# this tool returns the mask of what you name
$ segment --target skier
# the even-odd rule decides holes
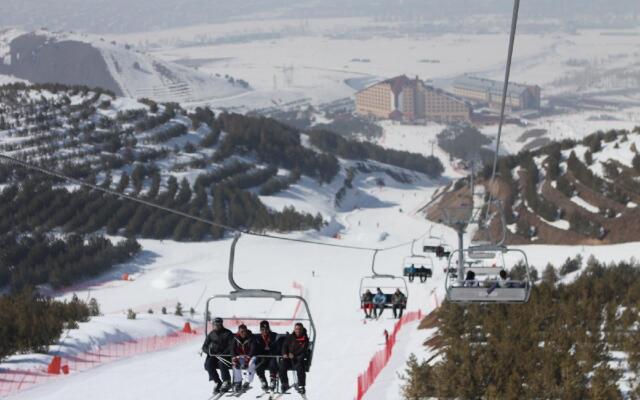
[[[423,283],[427,281],[428,275],[428,270],[426,267],[422,266],[419,268],[418,269],[418,275],[420,278],[420,282]]]
[[[406,296],[401,292],[399,287],[392,296],[391,300],[392,304],[392,309],[394,318],[402,318],[403,310],[406,306]],[[400,310],[398,315],[397,310]]]
[[[247,329],[246,325],[243,324],[239,325],[237,334],[234,336],[232,352],[233,378],[235,392],[239,392],[248,388],[254,377],[256,365],[255,352],[255,345],[251,331]],[[243,369],[247,369],[247,375],[243,384]]]
[[[288,336],[285,340],[281,351],[282,355],[282,361],[280,367],[281,392],[286,392],[290,387],[288,381],[287,371],[291,369],[296,371],[298,383],[297,390],[300,394],[305,394],[306,374],[306,369],[309,347],[309,339],[302,323],[296,323],[294,327],[294,332]]]
[[[260,322],[260,334],[254,336],[255,346],[255,354],[259,359],[256,364],[256,372],[261,382],[263,391],[275,391],[277,386],[277,380],[278,366],[276,357],[265,357],[260,359],[260,356],[276,356],[280,354],[280,350],[282,343],[283,336],[271,331],[270,326],[268,321],[265,320]],[[265,373],[267,369],[270,374],[270,385],[268,384]]]
[[[369,289],[368,288],[364,294],[363,294],[361,299],[362,305],[365,315],[365,319],[368,318],[372,318],[373,300],[373,295]]]
[[[212,331],[207,336],[202,347],[202,351],[207,355],[204,366],[209,375],[209,381],[213,380],[216,384],[212,393],[216,394],[230,390],[230,380],[229,367],[230,363],[229,356],[230,355],[233,338],[232,332],[224,327],[222,318],[217,317],[214,320]],[[217,373],[216,369],[220,369],[221,380]]]
[[[410,264],[412,265],[408,268],[408,278],[409,282],[413,282],[416,272],[416,268],[414,264]]]
[[[373,299],[374,309],[374,318],[379,318],[384,310],[386,301],[386,297],[384,293],[382,292],[380,288],[377,288],[377,292]]]
[[[499,272],[499,275],[498,280],[493,282],[489,288],[487,290],[487,294],[491,294],[496,288],[508,288],[513,286],[508,282],[507,272],[503,269]]]
[[[475,281],[475,272],[473,271],[467,271],[466,277],[464,283],[464,287],[473,287],[478,286],[478,282]]]

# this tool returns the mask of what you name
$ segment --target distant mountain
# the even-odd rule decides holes
[[[27,33],[15,30],[0,31],[0,74],[10,75],[36,83],[57,83],[71,85],[83,85],[110,90],[116,94],[136,98],[148,98],[158,101],[168,101],[185,102],[227,97],[243,93],[249,90],[248,83],[227,77],[213,76],[190,68],[160,60],[146,54],[135,51],[128,46],[85,35],[64,34],[42,31]]]

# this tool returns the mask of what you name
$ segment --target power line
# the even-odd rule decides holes
[[[187,213],[146,200],[91,183],[65,175],[65,174],[42,167],[30,163],[5,154],[0,153],[0,159],[23,167],[35,171],[89,188],[124,199],[132,201],[176,215],[212,226],[225,229],[234,232],[247,235],[272,239],[323,246],[366,251],[386,251],[405,246],[420,238],[424,237],[426,233],[419,237],[413,240],[384,248],[377,248],[347,245],[328,243],[310,240],[291,238],[236,228]]]

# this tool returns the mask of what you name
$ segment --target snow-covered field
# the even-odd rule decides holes
[[[228,74],[248,81],[257,91],[240,97],[216,100],[210,104],[243,109],[260,108],[300,100],[315,104],[352,96],[362,83],[403,74],[420,77],[446,87],[450,79],[466,72],[494,79],[503,78],[507,38],[500,21],[493,32],[482,34],[424,34],[392,35],[396,22],[383,22],[365,18],[320,18],[304,20],[241,21],[214,25],[205,25],[155,32],[151,40],[147,34],[137,33],[107,36],[121,42],[131,43],[166,61],[177,61],[209,73]],[[640,56],[638,44],[639,29],[612,31],[595,30],[561,31],[542,33],[518,32],[511,77],[512,81],[541,85],[543,97],[557,94],[607,92],[610,100],[639,102],[638,94],[626,90],[637,87],[637,67]]]

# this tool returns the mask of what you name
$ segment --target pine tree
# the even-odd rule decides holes
[[[96,299],[95,298],[91,298],[89,302],[89,312],[90,316],[99,316],[100,314],[100,308],[98,303]]]
[[[547,283],[553,285],[558,281],[558,277],[555,269],[553,265],[549,263],[545,268],[542,275],[542,280]]]
[[[135,320],[137,315],[132,309],[128,309],[127,312],[127,319],[131,320]]]
[[[183,316],[183,310],[182,306],[180,302],[179,301],[176,305],[175,310],[175,315],[178,316]]]

